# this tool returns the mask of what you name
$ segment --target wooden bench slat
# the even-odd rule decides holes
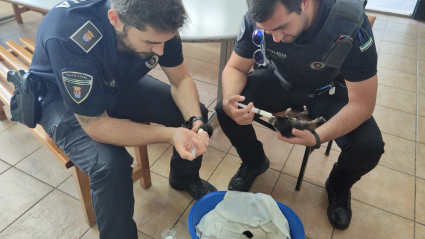
[[[30,51],[34,52],[35,47],[35,43],[26,37],[22,37],[19,39],[22,44],[27,47]]]
[[[11,92],[5,87],[1,84],[0,85],[0,100],[6,105],[10,108],[10,100],[13,93],[14,92]]]
[[[6,81],[7,81],[7,74],[9,70],[4,64],[0,62],[0,77]]]
[[[26,50],[21,46],[12,40],[6,42],[6,46],[12,49],[14,53],[21,57],[26,63],[31,64],[32,58],[32,54]]]
[[[15,57],[7,50],[2,46],[0,44],[0,57],[4,60],[9,64],[10,64],[12,68],[19,71],[19,70],[23,70],[28,71],[29,69],[29,67],[25,65],[21,62]]]

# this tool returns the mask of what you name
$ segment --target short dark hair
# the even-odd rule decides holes
[[[302,11],[301,6],[302,0],[247,0],[248,8],[250,17],[256,22],[261,23],[266,21],[272,17],[274,13],[276,4],[279,2],[285,6],[289,13],[295,12],[300,15]]]
[[[127,26],[132,26],[141,31],[145,31],[148,26],[154,29],[158,32],[167,33],[177,33],[178,30],[185,25],[187,18],[187,13],[183,5],[182,0],[110,0],[111,6],[116,9],[122,22]]]

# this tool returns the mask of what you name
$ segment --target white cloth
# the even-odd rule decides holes
[[[289,228],[289,224],[286,218],[281,211],[276,202],[271,196],[260,193],[256,194],[232,191],[228,191],[222,201],[211,211],[204,216],[196,227],[196,233],[200,239],[244,239],[248,238],[242,233],[249,230],[253,235],[253,239],[291,239]]]

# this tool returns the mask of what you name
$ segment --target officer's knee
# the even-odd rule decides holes
[[[97,162],[91,171],[90,176],[90,181],[92,186],[100,186],[109,185],[120,182],[127,181],[131,182],[132,170],[131,166],[133,159],[124,147],[121,147],[108,145],[107,149],[100,149],[104,151],[100,153],[96,156],[98,157]]]
[[[201,103],[200,106],[202,116],[205,122],[209,121],[208,120],[208,110],[205,106],[205,105]]]
[[[216,106],[216,112],[217,116],[219,119],[222,118],[223,115],[226,115],[226,113],[225,113],[222,105],[222,101],[219,101]]]

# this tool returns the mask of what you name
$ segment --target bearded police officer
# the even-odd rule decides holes
[[[256,177],[266,171],[270,163],[264,152],[262,144],[256,137],[252,124],[254,113],[248,111],[254,106],[270,112],[280,112],[290,108],[301,110],[306,105],[312,118],[323,117],[328,121],[314,131],[293,129],[294,138],[284,138],[278,132],[278,139],[291,143],[319,148],[322,143],[335,140],[341,149],[341,153],[326,182],[329,204],[327,213],[330,223],[339,230],[348,228],[352,215],[350,203],[351,197],[350,188],[364,175],[375,167],[384,151],[384,143],[379,129],[372,115],[377,95],[377,55],[370,23],[363,9],[365,1],[359,0],[248,0],[248,12],[244,17],[238,33],[233,53],[223,72],[223,98],[217,107],[218,119],[223,130],[236,149],[242,160],[242,165],[229,183],[228,190],[249,191]],[[236,106],[239,101],[249,105],[242,110]],[[254,64],[261,67],[248,75],[248,73]]]
[[[30,72],[46,83],[48,92],[44,100],[42,116],[40,123],[48,134],[79,168],[90,177],[91,193],[95,215],[101,238],[137,238],[137,229],[133,217],[134,203],[132,177],[132,166],[133,159],[123,146],[135,146],[159,143],[170,143],[174,145],[174,153],[171,160],[170,185],[175,189],[187,191],[195,200],[210,192],[216,191],[215,187],[200,178],[201,156],[207,149],[209,137],[206,132],[197,134],[199,127],[207,116],[207,110],[204,105],[200,106],[198,93],[194,81],[190,76],[183,60],[181,41],[177,30],[183,26],[187,18],[185,10],[180,0],[109,0],[93,0],[89,1],[73,0],[62,2],[50,11],[43,20],[38,30],[35,50]],[[147,75],[158,63],[170,80],[171,86]],[[154,122],[168,127],[143,125],[133,121]],[[197,145],[197,153],[194,160],[190,148],[191,143]],[[185,122],[192,130],[180,127]]]

